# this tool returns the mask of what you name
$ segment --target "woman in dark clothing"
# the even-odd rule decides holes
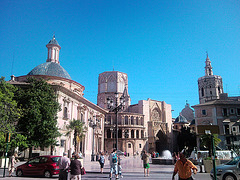
[[[70,167],[71,173],[70,180],[81,180],[81,170],[82,166],[80,161],[77,159],[79,159],[79,155],[75,155],[75,159],[71,161]]]

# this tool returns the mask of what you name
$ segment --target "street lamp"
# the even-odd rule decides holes
[[[94,121],[91,119],[89,119],[89,126],[92,127],[93,131],[93,139],[92,148],[91,161],[94,161],[95,159],[94,148],[95,142],[94,144],[95,136],[94,138],[95,132],[95,128],[99,126],[100,120],[96,119],[95,115],[94,118],[95,116],[95,121]]]
[[[125,106],[125,102],[123,94],[120,98],[120,103],[118,103],[118,94],[116,91],[115,96],[115,104],[114,106],[113,99],[107,98],[107,101],[108,107],[110,110],[110,112],[115,112],[116,120],[116,148],[118,151],[118,112]]]

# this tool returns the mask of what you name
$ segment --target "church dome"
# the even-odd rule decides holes
[[[174,123],[181,123],[188,124],[189,123],[185,117],[180,114],[175,120]]]
[[[71,79],[70,75],[68,73],[60,64],[53,62],[48,62],[41,64],[37,66],[28,73],[28,75],[40,75],[55,76],[64,78],[69,79]]]

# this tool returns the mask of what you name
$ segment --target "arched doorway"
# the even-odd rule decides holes
[[[126,146],[127,145],[126,151],[127,149],[126,153],[127,151],[127,155],[132,156],[133,156],[133,144],[131,142],[127,142]]]
[[[160,153],[160,155],[162,151],[165,150],[169,150],[168,143],[168,137],[165,133],[160,130],[159,130],[156,136],[156,140],[157,139],[155,142],[156,146],[156,151]]]

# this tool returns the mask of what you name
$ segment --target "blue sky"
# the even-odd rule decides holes
[[[85,98],[95,103],[97,102],[97,94],[98,76],[101,72],[114,70],[127,73],[129,80],[129,93],[133,104],[149,98],[165,102],[172,105],[173,117],[177,116],[184,107],[187,99],[190,105],[198,104],[198,94],[197,79],[203,75],[207,50],[213,67],[213,74],[222,76],[224,89],[231,96],[240,96],[240,90],[240,60],[240,1],[232,0],[223,1],[219,0],[191,0],[187,1],[173,0],[159,1],[147,0],[82,0],[76,1],[70,0],[66,1],[60,0],[55,1],[47,0],[36,1],[28,0],[0,0],[0,75],[9,80],[12,73],[16,76],[25,75],[38,65],[45,62],[47,58],[47,50],[46,45],[55,33],[57,40],[61,47],[60,56],[60,63],[74,80],[85,86]]]

